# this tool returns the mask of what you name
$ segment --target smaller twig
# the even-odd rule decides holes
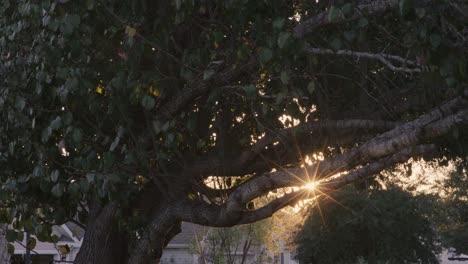
[[[25,245],[21,242],[18,240],[14,241],[19,244],[21,246],[26,249],[28,249],[26,245]],[[31,252],[35,254],[40,254],[36,251],[31,249]]]
[[[314,54],[332,55],[341,56],[349,56],[358,58],[366,58],[380,61],[382,63],[386,66],[391,70],[395,72],[418,73],[422,72],[422,69],[418,67],[413,68],[403,67],[398,67],[393,64],[388,60],[393,60],[399,62],[403,64],[415,66],[419,64],[414,61],[408,60],[399,56],[381,53],[376,53],[360,52],[348,50],[336,50],[336,51],[329,49],[316,48],[310,47],[306,47],[305,50],[306,52]]]

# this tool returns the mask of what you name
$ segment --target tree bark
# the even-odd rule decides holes
[[[10,263],[10,257],[11,257],[8,253],[8,243],[6,239],[6,235],[7,227],[9,227],[5,224],[1,224],[3,225],[0,225],[0,263],[2,264],[6,263]]]
[[[114,202],[103,207],[95,202],[94,202],[90,209],[89,218],[83,243],[81,248],[74,262],[76,264],[122,264],[126,263],[128,252],[125,235],[118,229],[118,221],[116,216],[117,206]]]
[[[181,232],[181,221],[177,219],[173,213],[173,207],[169,204],[164,204],[155,210],[150,223],[146,228],[140,239],[137,240],[127,263],[130,264],[159,264],[164,249],[172,238]]]

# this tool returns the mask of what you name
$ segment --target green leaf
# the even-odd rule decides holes
[[[56,235],[55,234],[51,235],[51,242],[53,243],[57,243],[59,239],[60,238]]]
[[[62,123],[61,121],[61,117],[59,116],[58,116],[51,122],[50,127],[52,130],[56,130],[61,127]]]
[[[282,92],[281,92],[277,94],[275,102],[277,103],[275,104],[281,104],[286,97],[286,93]]]
[[[309,83],[307,87],[307,89],[310,95],[312,95],[314,93],[316,86],[315,87],[315,83],[316,82],[313,81],[309,82]]]
[[[13,255],[14,255],[15,248],[14,245],[9,243],[7,246],[7,248],[8,254],[12,256]]]
[[[169,133],[167,136],[167,139],[168,143],[172,143],[174,141],[175,137],[173,133]]]
[[[8,242],[15,242],[17,238],[17,232],[14,230],[7,230],[6,234],[6,238]]]
[[[206,71],[205,69],[203,76],[203,80],[208,80],[212,78],[216,72],[212,69],[207,69]]]
[[[68,126],[69,125],[70,125],[73,119],[73,117],[72,113],[68,112],[64,114],[63,117],[63,123]]]
[[[109,149],[110,152],[111,150],[111,152],[115,150],[115,149],[118,145],[120,140],[120,138],[121,137],[117,136],[112,143]]]
[[[162,129],[162,125],[161,122],[157,121],[158,120],[153,120],[152,122],[152,126],[154,131],[156,135],[160,133]]]
[[[359,28],[363,28],[367,26],[368,25],[368,21],[365,17],[361,17],[358,22],[358,26]]]
[[[356,37],[356,32],[353,30],[349,30],[351,31],[345,31],[343,34],[344,37],[347,41],[352,42]]]
[[[67,79],[67,81],[65,83],[65,88],[69,91],[76,91],[79,86],[79,82],[77,78],[70,78],[72,79]]]
[[[42,132],[41,137],[42,142],[45,143],[48,141],[52,133],[52,128],[50,127],[45,128]]]
[[[328,13],[328,21],[331,22],[335,22],[339,20],[342,16],[341,10],[335,7],[336,6],[331,6]]]
[[[90,10],[94,9],[95,1],[96,0],[87,0],[87,9]]]
[[[430,43],[433,48],[437,48],[441,43],[441,39],[440,35],[436,33],[432,33],[430,36]]]
[[[415,10],[416,14],[419,18],[423,18],[424,17],[426,12],[425,8],[416,8]]]
[[[52,195],[58,198],[59,198],[63,195],[64,191],[64,187],[63,184],[59,183],[58,183],[54,185],[51,191]]]
[[[281,29],[283,27],[285,20],[284,18],[278,18],[274,20],[273,23],[273,28],[276,29]]]
[[[155,101],[151,96],[145,95],[144,95],[142,99],[142,106],[147,110],[151,110],[155,105]]]
[[[88,183],[94,183],[94,182],[96,179],[96,174],[92,173],[88,173],[87,175],[86,173],[86,178],[88,181]]]
[[[176,10],[180,10],[182,5],[182,0],[177,0],[175,1],[176,9]]]
[[[26,102],[24,98],[19,96],[17,96],[15,102],[15,106],[17,110],[22,111],[24,108],[26,104]]]
[[[9,151],[10,155],[14,155],[14,152],[16,143],[14,142],[10,142],[9,145]]]
[[[42,164],[38,164],[34,167],[33,172],[33,176],[35,177],[39,177],[43,175],[43,168]]]
[[[27,243],[27,247],[29,250],[33,250],[36,246],[37,242],[35,238],[31,237]]]
[[[400,14],[401,16],[405,16],[409,13],[411,9],[414,5],[414,4],[412,0],[400,0],[399,3],[399,8]]]
[[[266,104],[262,104],[262,113],[265,115],[268,113],[269,109],[268,105]]]
[[[72,27],[71,23],[70,23],[65,22],[60,25],[60,32],[61,32],[65,35],[70,35],[73,31],[73,25]],[[53,24],[54,23],[50,23],[49,26]]]
[[[250,98],[254,98],[256,95],[257,91],[256,87],[252,84],[244,86],[243,87],[243,88],[245,92],[247,97]]]
[[[73,14],[69,15],[67,20],[69,20],[66,22],[70,23],[73,28],[75,28],[79,26],[80,22],[80,16],[76,14]]]
[[[282,71],[280,75],[281,82],[286,85],[289,83],[289,76],[287,72],[286,71]]]
[[[259,58],[261,63],[265,63],[271,60],[273,56],[273,53],[271,49],[263,47],[262,49],[261,47],[259,54]]]
[[[56,181],[57,183],[60,173],[58,170],[54,170],[51,174],[50,179],[51,177],[51,181],[55,183]]]
[[[445,81],[448,87],[453,87],[457,84],[457,80],[453,77],[449,77],[445,79]]]
[[[74,129],[73,132],[73,136],[72,134],[73,139],[75,142],[76,143],[80,143],[82,138],[82,134],[80,130],[81,129]]]
[[[281,32],[279,35],[277,42],[278,46],[278,47],[282,49],[283,48],[290,37],[292,35],[288,32]]]
[[[71,183],[68,187],[68,191],[73,195],[75,195],[79,194],[80,189],[80,185],[76,182]]]
[[[112,164],[113,166],[115,160],[114,155],[110,152],[105,152],[103,155],[103,159],[105,167],[108,168],[112,167]]]
[[[351,16],[352,15],[354,10],[353,8],[353,4],[351,3],[348,3],[344,4],[341,8],[341,10],[344,16],[347,17]]]
[[[341,48],[342,47],[342,43],[340,39],[341,38],[335,37],[330,41],[330,45],[333,49],[337,50]]]

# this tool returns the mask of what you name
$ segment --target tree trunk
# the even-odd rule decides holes
[[[173,237],[174,237],[181,232],[181,221],[175,218],[171,214],[171,208],[166,205],[158,208],[152,218],[151,223],[147,226],[146,231],[137,242],[132,251],[127,264],[159,264],[164,249]]]
[[[125,264],[128,256],[128,251],[126,237],[118,228],[118,221],[116,217],[117,205],[114,203],[109,204],[104,207],[102,207],[95,202],[90,209],[89,218],[83,243],[77,257],[74,262],[76,264]]]
[[[87,225],[85,236],[82,246],[74,262],[76,264],[159,264],[164,249],[172,238],[176,236],[181,230],[181,222],[173,219],[164,218],[163,223],[156,223],[162,218],[158,218],[149,225],[146,233],[141,234],[142,238],[136,241],[133,250],[129,252],[127,237],[118,227],[118,220],[116,214],[116,204],[109,204],[103,208],[96,206],[90,213],[90,218]]]
[[[8,253],[8,243],[6,239],[7,224],[3,224],[1,225],[0,226],[0,262],[1,264],[10,263],[9,261],[11,256]]]

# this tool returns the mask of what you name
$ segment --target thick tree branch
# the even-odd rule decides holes
[[[422,141],[442,135],[452,128],[460,123],[466,122],[465,111],[457,112],[460,108],[468,106],[468,102],[461,97],[457,97],[432,111],[411,122],[406,123],[368,141],[364,144],[347,152],[321,162],[308,166],[306,170],[299,168],[275,172],[276,175],[281,174],[285,175],[272,177],[279,180],[276,184],[283,184],[282,177],[290,179],[292,175],[296,175],[300,179],[306,179],[310,177],[317,179],[325,178],[339,172],[351,169],[360,164],[384,157],[404,148],[421,143]],[[261,140],[251,149],[241,154],[237,160],[228,163],[218,158],[211,158],[209,162],[197,163],[187,168],[183,173],[187,175],[193,175],[194,178],[201,177],[205,175],[229,176],[246,174],[247,170],[256,171],[249,169],[248,163],[254,159],[266,145],[278,139],[278,135],[272,137],[268,136]],[[373,123],[369,121],[355,121],[347,123],[349,128],[362,128],[369,127],[386,129],[393,124],[389,123]],[[346,123],[334,123],[322,126],[320,123],[304,124],[305,131],[314,131],[314,129],[322,129],[344,127]],[[291,133],[295,129],[285,129],[280,136],[286,136]],[[265,168],[273,166],[264,161],[259,166],[263,164]],[[438,120],[438,122],[429,126],[428,125]],[[273,183],[272,188],[278,186]],[[270,177],[268,172],[265,177]],[[253,166],[257,169],[262,170],[260,168]],[[297,161],[297,156],[293,158]]]
[[[210,176],[214,175],[219,176],[232,176],[248,174],[248,166],[261,154],[266,152],[268,147],[277,142],[284,142],[286,146],[297,141],[303,144],[305,137],[312,137],[315,139],[308,143],[316,148],[321,148],[325,147],[323,141],[325,137],[328,139],[328,144],[332,144],[349,135],[379,133],[387,131],[397,126],[399,122],[386,121],[382,120],[330,120],[312,121],[289,128],[282,129],[276,132],[271,133],[260,139],[249,149],[245,150],[238,154],[237,158],[231,159],[227,162],[223,162],[221,158],[216,157],[206,158],[202,160],[198,160],[184,170],[183,174],[192,175],[199,177]]]
[[[272,216],[277,211],[287,206],[293,205],[299,201],[304,199],[311,198],[325,194],[331,191],[336,190],[350,183],[373,176],[385,169],[406,161],[411,157],[415,157],[436,151],[436,145],[421,145],[412,148],[408,148],[358,169],[327,182],[320,184],[317,191],[313,192],[303,189],[286,194],[283,196],[274,200],[266,205],[258,209],[252,211],[242,210],[235,213],[229,213],[228,205],[210,205],[202,203],[191,205],[196,207],[190,213],[181,215],[184,220],[200,224],[220,226],[227,226],[252,223]]]
[[[370,16],[374,16],[388,11],[397,7],[399,2],[398,0],[379,0],[370,2],[369,4],[363,4],[359,5],[355,8],[354,13],[351,17],[347,18],[342,17],[331,22],[328,18],[328,11],[324,11],[302,22],[294,28],[294,33],[297,38],[303,38],[307,34],[312,32],[318,28],[333,24],[341,23],[345,21],[354,20],[360,17],[365,13]]]
[[[250,73],[256,65],[255,57],[253,58],[245,64],[234,69],[230,68],[226,69],[226,70],[215,75],[214,79],[203,80],[203,76],[200,76],[193,81],[188,83],[179,93],[175,95],[173,99],[168,101],[166,104],[162,105],[158,112],[159,116],[157,122],[163,123],[171,118],[178,113],[185,107],[187,107],[189,102],[209,91],[213,87],[217,87],[229,84],[236,80],[241,76]]]
[[[175,219],[177,219],[173,211],[175,211],[170,206],[165,204],[153,216],[145,231],[141,234],[141,238],[137,240],[137,242],[129,259],[128,264],[152,263],[152,261],[158,261],[155,263],[159,263],[159,259],[156,259],[152,256],[161,256],[162,251],[169,241],[171,239],[180,231],[180,222]]]
[[[284,207],[291,206],[302,200],[306,199],[311,197],[311,193],[309,191],[301,189],[303,190],[294,191],[274,200],[265,206],[255,210],[244,213],[240,220],[239,224],[246,224],[256,222],[270,217],[276,212]]]
[[[405,162],[412,157],[419,157],[428,154],[433,153],[437,151],[436,145],[430,144],[428,145],[422,145],[416,146],[412,148],[407,148],[392,155],[371,163],[363,167],[346,174],[338,176],[338,177],[326,182],[320,183],[317,187],[321,192],[325,192],[328,190],[335,190],[340,188],[350,183],[365,179],[377,174],[386,169],[401,163]]]
[[[368,133],[371,131],[377,133],[387,131],[398,125],[398,122],[385,121],[381,120],[321,120],[319,121],[312,121],[290,128],[283,129],[274,134],[267,135],[254,144],[251,149],[241,154],[236,163],[241,166],[245,165],[249,161],[264,151],[266,147],[278,141],[286,140],[290,142],[293,139],[298,136],[306,134],[316,136],[325,134],[330,135],[338,134],[339,135],[353,134],[357,132],[364,132]]]
[[[441,109],[454,104],[459,99],[450,101],[438,109],[413,121],[392,130],[344,153],[303,168],[297,168],[267,173],[241,185],[230,195],[226,203],[226,207],[228,212],[242,210],[246,203],[275,189],[290,186],[304,185],[305,182],[319,180],[347,170],[350,170],[357,166],[378,160],[398,152],[403,149],[417,145],[427,140],[441,136],[447,133],[453,128],[458,125],[468,123],[468,108],[452,113],[444,113]]]

